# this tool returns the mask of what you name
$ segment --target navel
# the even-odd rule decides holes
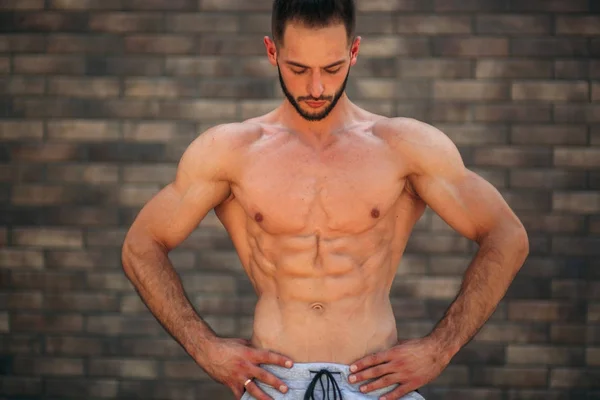
[[[264,219],[262,214],[260,213],[256,213],[254,218],[256,222],[260,223],[260,222],[264,221],[262,220]]]
[[[380,214],[380,212],[377,208],[373,208],[371,212],[372,219],[373,218],[379,218]]]
[[[322,303],[318,303],[318,302],[316,303],[312,303],[310,307],[313,311],[321,313],[324,311],[324,306]]]

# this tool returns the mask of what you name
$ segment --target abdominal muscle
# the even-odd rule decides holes
[[[349,364],[365,355],[386,349],[398,342],[396,325],[389,297],[389,291],[397,263],[389,253],[389,244],[380,243],[364,260],[355,256],[364,252],[354,240],[340,239],[346,244],[329,253],[325,245],[321,254],[316,259],[313,251],[292,251],[280,242],[278,248],[284,248],[285,257],[276,257],[277,263],[269,262],[256,240],[251,252],[256,253],[248,267],[259,296],[255,311],[252,341],[254,346],[271,350],[288,356],[297,362],[331,362]],[[352,241],[356,246],[346,254],[340,248],[352,249]]]

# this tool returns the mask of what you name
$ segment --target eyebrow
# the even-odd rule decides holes
[[[292,61],[286,61],[286,64],[294,66],[301,68],[305,68],[307,69],[311,67]],[[323,67],[321,68],[327,69],[343,64],[346,60],[340,60],[333,63]]]

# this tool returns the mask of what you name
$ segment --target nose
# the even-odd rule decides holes
[[[312,72],[311,77],[310,83],[310,87],[308,89],[309,92],[313,98],[317,99],[323,94],[324,90],[323,83],[322,85],[321,75],[319,71],[315,72]]]

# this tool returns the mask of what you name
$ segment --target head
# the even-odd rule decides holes
[[[360,39],[355,37],[355,6],[353,0],[274,0],[272,18],[272,31],[273,39],[264,38],[270,63],[278,68],[280,82],[283,92],[288,100],[300,115],[311,122],[321,120],[328,116],[344,93],[351,66],[356,63]]]

